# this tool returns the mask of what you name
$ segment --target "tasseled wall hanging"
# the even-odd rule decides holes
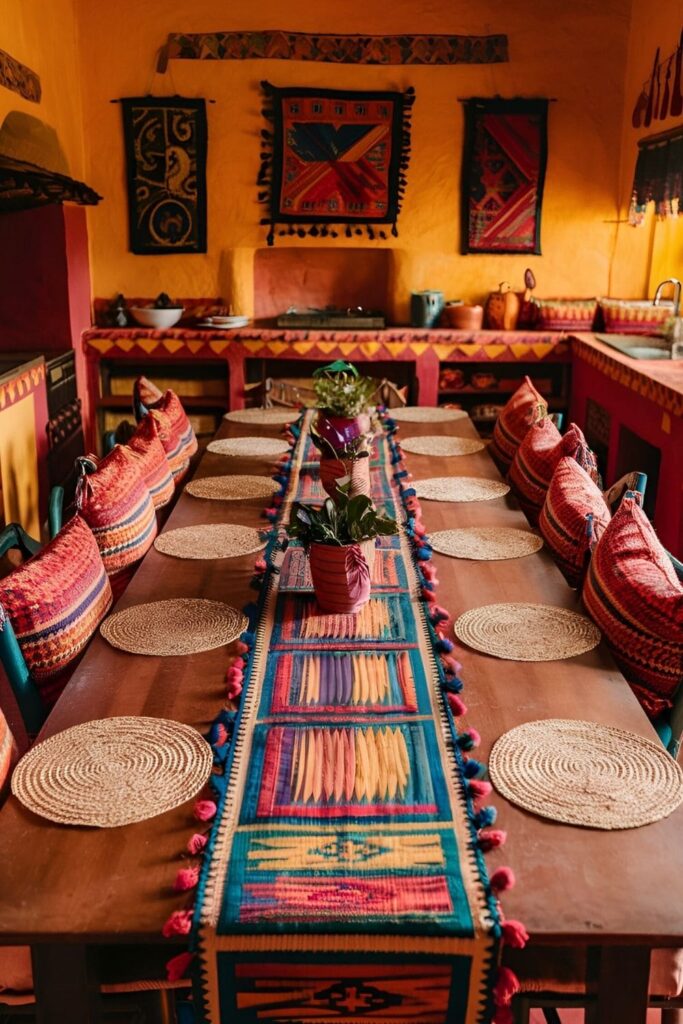
[[[262,223],[269,226],[268,245],[273,245],[278,224],[280,235],[338,237],[340,224],[346,236],[367,234],[370,239],[388,237],[384,225],[397,235],[396,223],[405,188],[410,145],[410,116],[415,93],[412,87],[404,92],[363,92],[299,88],[279,88],[262,81],[265,98],[264,113],[272,127],[262,132],[262,160],[258,179],[259,199],[270,208]]]

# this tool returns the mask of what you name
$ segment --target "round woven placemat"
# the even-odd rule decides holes
[[[412,423],[427,422],[445,422],[468,418],[468,413],[461,409],[448,409],[436,407],[407,406],[388,410],[388,416],[398,422],[408,422]]]
[[[471,609],[459,617],[454,626],[456,636],[471,648],[504,659],[530,662],[563,660],[585,653],[597,646],[601,638],[600,631],[589,618],[566,609],[550,605],[530,603],[499,603]]]
[[[481,441],[473,439],[456,437],[446,437],[437,435],[411,437],[401,440],[401,447],[408,452],[421,455],[432,455],[442,457],[460,456],[471,454],[483,450],[485,446]]]
[[[498,481],[485,478],[469,477],[442,477],[430,478],[418,481],[413,484],[416,490],[417,496],[424,499],[454,502],[485,501],[501,497],[508,493],[510,489],[508,485]]]
[[[212,453],[228,456],[255,457],[260,456],[272,458],[289,451],[289,445],[286,441],[272,438],[248,436],[236,438],[225,438],[212,441],[208,445],[206,450]]]
[[[526,723],[507,732],[495,742],[488,761],[490,777],[497,791],[513,803],[540,816],[565,823],[609,830],[638,827],[665,818],[683,802],[683,774],[679,766],[660,744],[630,732],[585,721],[552,719]]]
[[[264,477],[253,475],[225,475],[194,479],[186,485],[185,491],[194,497],[213,500],[235,500],[261,498],[270,498],[275,490],[272,480],[268,477]]]
[[[231,643],[247,628],[248,618],[235,608],[221,602],[202,599],[187,599],[181,598],[136,605],[112,615],[101,624],[100,631],[104,638],[113,646],[130,653],[154,656],[167,656],[184,655],[213,649]]]
[[[30,810],[52,821],[72,825],[114,827],[148,819],[173,808],[193,798],[206,783],[212,771],[213,757],[211,747],[194,728],[173,721],[146,717],[116,717],[84,723],[65,730],[36,745],[19,763],[12,776],[12,792]]]
[[[158,536],[154,542],[156,549],[167,555],[183,559],[220,559],[249,554],[262,549],[265,545],[257,530],[246,526],[227,524],[203,524],[166,531]]]
[[[543,546],[543,539],[527,530],[501,527],[490,528],[482,527],[467,527],[433,532],[429,536],[429,543],[435,551],[456,558],[479,560],[499,560],[519,558],[535,553]]]
[[[282,425],[290,423],[298,419],[300,412],[297,408],[279,409],[255,409],[236,410],[226,413],[223,418],[228,421],[242,423],[264,425]]]

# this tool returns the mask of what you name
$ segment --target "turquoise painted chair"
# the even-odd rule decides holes
[[[0,624],[0,660],[11,687],[29,736],[35,735],[40,729],[46,717],[46,712],[38,690],[31,676],[9,618],[5,617]],[[40,552],[41,545],[27,534],[19,524],[11,523],[0,534],[0,557],[12,550],[19,550],[24,558],[28,558]]]

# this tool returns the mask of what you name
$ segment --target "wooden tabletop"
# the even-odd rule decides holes
[[[61,827],[39,818],[10,798],[0,813],[0,942],[158,942],[162,924],[172,910],[187,904],[170,890],[188,837],[194,829],[191,803],[141,824],[110,830]],[[519,810],[494,794],[499,826],[510,834],[505,848],[486,856],[489,870],[508,863],[517,875],[517,887],[503,897],[506,915],[523,920],[535,941],[589,944],[683,945],[683,807],[664,821],[636,830],[606,833],[555,824]],[[654,731],[603,647],[579,658],[555,663],[506,662],[460,648],[468,720],[484,738],[477,756],[485,761],[493,740],[518,723],[548,717],[584,718],[654,737]],[[126,714],[169,717],[205,730],[221,705],[229,651],[225,648],[183,658],[147,658],[116,651],[97,636],[44,728],[43,737],[89,719]],[[539,601],[577,609],[577,600],[544,551],[524,559],[484,563],[457,560],[434,554],[440,580],[438,599],[455,617],[469,607],[499,601]],[[170,597],[193,596],[224,600],[238,607],[254,597],[249,585],[254,556],[212,562],[175,560],[151,550],[117,607]],[[510,498],[464,505],[422,502],[427,531],[466,525],[525,526],[526,520]],[[213,502],[182,495],[165,528],[225,521],[255,526],[264,524],[261,501]],[[415,479],[452,472],[496,478],[497,472],[486,452],[450,459],[406,455]],[[205,454],[197,475],[270,471],[268,462]],[[439,424],[439,432],[475,436],[471,422]],[[223,423],[221,436],[242,436],[257,432],[245,425]],[[435,433],[435,425],[404,424],[402,436]],[[257,431],[277,437],[278,427]]]

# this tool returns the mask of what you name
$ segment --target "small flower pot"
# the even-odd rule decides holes
[[[316,543],[311,544],[309,554],[311,572],[316,599],[324,611],[341,614],[353,613],[359,610],[369,600],[371,589],[371,571],[369,562],[374,560],[374,539],[355,544],[339,546]]]
[[[322,454],[320,460],[319,474],[322,486],[326,493],[334,500],[337,496],[337,482],[345,477],[350,477],[350,496],[354,497],[361,494],[370,496],[370,457],[355,459],[336,459]]]

